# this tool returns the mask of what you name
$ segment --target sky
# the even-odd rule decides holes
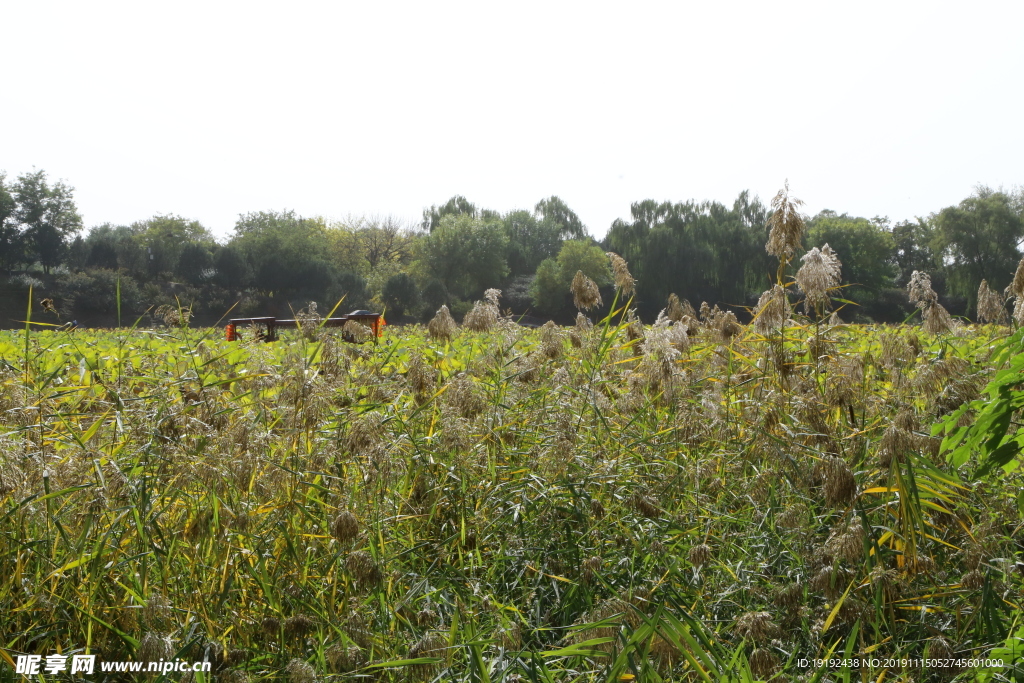
[[[629,2],[251,2],[97,3],[0,1],[5,30],[0,45],[0,168],[10,179],[37,168],[72,185],[85,225],[129,223],[162,213],[197,219],[225,239],[241,212],[290,209],[307,216],[394,215],[413,224],[425,208],[461,193],[483,209],[528,209],[552,194],[562,198],[598,238],[637,201],[715,200],[729,204],[745,188],[767,203],[786,181],[811,215],[823,209],[896,221],[927,215],[967,198],[978,184],[1009,188],[1024,184],[1023,2]]]

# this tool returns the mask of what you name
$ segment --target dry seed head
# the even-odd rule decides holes
[[[977,312],[978,320],[983,323],[1007,324],[1007,315],[1003,297],[989,287],[987,280],[983,279],[979,287],[977,298]]]
[[[358,536],[359,530],[359,524],[355,515],[350,510],[344,510],[336,516],[331,526],[332,534],[340,543],[347,543],[353,540]]]
[[[597,556],[593,556],[583,561],[582,574],[584,583],[589,583],[593,580],[594,576],[600,569],[603,562],[601,557]]]
[[[926,272],[914,270],[912,274],[907,286],[909,300],[919,308],[924,309],[938,303],[938,298],[937,293],[932,289],[930,277]]]
[[[757,643],[763,643],[777,636],[780,628],[772,621],[771,615],[767,612],[746,612],[737,619],[734,628],[741,636]]]
[[[801,259],[802,264],[795,277],[797,284],[805,296],[805,312],[810,314],[827,306],[830,302],[828,294],[829,290],[838,286],[840,282],[841,272],[841,263],[829,245],[825,244],[820,250],[816,247],[807,252]]]
[[[834,533],[825,544],[825,551],[835,557],[850,562],[854,562],[861,559],[864,549],[864,531],[859,518],[855,518],[844,528]]]
[[[711,558],[711,547],[704,543],[692,546],[688,554],[688,560],[694,567],[701,567],[708,563]]]
[[[432,339],[449,341],[457,330],[457,325],[451,315],[447,306],[443,304],[428,324],[428,332]]]
[[[143,621],[150,628],[158,632],[168,632],[170,628],[172,613],[171,605],[167,599],[158,591],[153,591],[148,598],[142,611]]]
[[[326,650],[325,653],[328,664],[333,672],[338,673],[346,673],[365,666],[367,662],[366,656],[360,648],[356,646],[346,647],[340,644],[335,644]]]
[[[314,683],[316,679],[315,671],[310,664],[299,658],[293,658],[285,668],[288,678],[289,683]]]
[[[554,360],[560,358],[563,352],[563,342],[564,336],[560,328],[552,321],[548,321],[541,329],[542,346],[541,351],[546,358]]]
[[[373,584],[380,580],[381,576],[380,569],[369,552],[363,550],[360,550],[349,553],[346,559],[346,567],[356,581],[362,584]]]
[[[342,334],[343,338],[352,340],[357,343],[362,343],[367,341],[373,337],[373,331],[365,325],[354,320],[349,320],[342,326]]]
[[[775,599],[776,604],[791,612],[801,605],[804,599],[804,586],[799,582],[794,582],[780,589],[776,592]]]
[[[635,290],[635,281],[628,269],[626,261],[620,256],[613,252],[607,252],[606,254],[610,259],[616,288],[624,299],[632,295]]]
[[[754,311],[754,330],[760,334],[766,334],[781,328],[792,315],[792,313],[786,292],[781,286],[775,284],[772,288],[763,292]]]
[[[769,649],[759,647],[754,649],[751,653],[749,660],[751,673],[759,680],[767,680],[773,676],[777,671],[779,667],[779,661]]]
[[[502,293],[500,289],[490,288],[484,291],[484,300],[497,309],[499,305],[498,301]]]
[[[316,624],[314,620],[308,616],[303,614],[297,614],[285,620],[284,627],[284,632],[287,637],[297,637],[301,638],[314,629]]]
[[[841,458],[827,454],[823,459],[824,490],[827,503],[833,506],[845,505],[853,500],[857,493],[857,487],[854,475],[848,464]]]
[[[929,640],[926,647],[925,658],[932,660],[947,660],[952,658],[955,653],[955,649],[953,645],[949,640],[942,636],[936,636]]]
[[[630,505],[639,513],[643,516],[649,519],[657,519],[661,516],[661,512],[655,501],[651,497],[643,495],[639,493],[635,493],[630,499]]]
[[[427,658],[444,658],[447,646],[447,642],[440,634],[432,633],[425,636],[411,647],[408,652],[408,659]],[[417,664],[409,667],[410,677],[416,680],[427,680],[434,676],[439,668],[439,664]]]
[[[788,179],[783,189],[778,192],[771,202],[773,212],[768,220],[769,238],[766,244],[766,251],[770,254],[777,257],[782,261],[789,261],[800,246],[805,228],[805,222],[799,211],[799,207],[804,203],[800,200],[789,196]]]
[[[274,617],[266,617],[261,623],[261,629],[267,637],[275,637],[279,634],[281,626],[280,620]]]
[[[472,309],[465,315],[463,321],[464,326],[472,331],[484,332],[489,331],[497,322],[500,316],[500,312],[497,305],[483,301],[476,301]]]
[[[422,394],[434,388],[437,378],[437,370],[423,359],[422,355],[417,353],[412,356],[409,363],[409,367],[406,375],[406,379],[411,389],[418,394]]]
[[[136,653],[136,657],[137,661],[152,662],[157,661],[162,659],[167,660],[171,658],[173,654],[173,647],[169,636],[162,635],[152,631],[147,631],[141,640]]]
[[[587,310],[600,306],[603,302],[598,288],[595,282],[578,270],[571,283],[570,290],[573,295],[575,307],[580,311]]]
[[[674,322],[681,321],[685,313],[680,300],[676,294],[673,293],[668,296],[668,305],[665,311],[668,318]]]
[[[963,575],[960,581],[963,588],[970,590],[977,590],[983,587],[985,581],[984,576],[979,569],[973,569]]]

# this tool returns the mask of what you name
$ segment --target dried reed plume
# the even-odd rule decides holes
[[[829,301],[828,291],[839,285],[841,274],[841,263],[833,250],[826,243],[820,250],[816,247],[807,252],[801,259],[803,264],[798,271],[795,278],[797,284],[805,296],[805,312],[811,315],[812,309],[820,313],[828,305]]]
[[[1016,299],[1012,316],[1015,322],[1019,325],[1024,325],[1024,258],[1022,258],[1017,267],[1013,280],[1003,293],[1009,299]]]
[[[619,291],[622,297],[626,298],[632,295],[635,291],[635,280],[628,270],[627,263],[622,257],[613,252],[606,252],[607,256],[610,258],[614,279],[615,286]]]
[[[573,295],[575,307],[579,310],[588,310],[600,306],[603,302],[598,288],[595,282],[578,270],[572,281],[570,289]]]
[[[362,343],[369,340],[373,337],[373,331],[365,325],[354,320],[347,320],[342,329],[342,334],[343,338],[350,340],[356,343]]]
[[[449,341],[457,330],[457,325],[455,321],[452,317],[447,306],[443,304],[428,324],[428,331],[432,339]]]
[[[930,276],[926,272],[914,270],[907,287],[910,302],[915,304],[922,312],[925,330],[930,333],[937,334],[953,330],[957,325],[948,312],[938,301],[938,296],[931,286]]]
[[[293,658],[284,670],[288,675],[288,679],[289,683],[313,683],[316,679],[315,671],[310,664],[299,658]]]
[[[487,289],[484,295],[484,301],[477,301],[464,318],[463,323],[468,329],[481,332],[489,331],[498,321],[500,317],[500,310],[498,304],[498,300],[501,295],[501,291],[497,289]]]
[[[331,526],[332,534],[340,543],[347,543],[353,540],[358,536],[359,530],[359,524],[357,519],[351,511],[344,510],[335,518]]]
[[[803,205],[803,201],[789,196],[788,179],[783,189],[778,192],[771,202],[773,212],[768,220],[769,238],[766,244],[766,252],[780,259],[779,275],[777,279],[780,284],[785,267],[801,244],[805,228],[805,222],[799,211],[799,207]]]
[[[756,643],[762,643],[775,637],[779,634],[779,628],[772,620],[771,615],[767,612],[748,612],[743,614],[737,619],[734,627],[738,634],[747,639]]]
[[[754,311],[754,330],[760,334],[767,334],[773,331],[780,329],[791,316],[791,309],[785,289],[779,285],[774,285],[771,289],[767,290],[762,294]]]
[[[1001,325],[1008,323],[1004,302],[1004,297],[989,287],[987,280],[983,279],[979,287],[977,297],[977,312],[978,320],[983,323],[995,323]]]

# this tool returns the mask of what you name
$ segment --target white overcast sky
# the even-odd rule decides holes
[[[11,178],[36,167],[71,184],[87,227],[104,222],[127,223],[165,212],[197,219],[225,237],[241,212],[291,208],[304,215],[393,214],[415,222],[425,207],[461,193],[479,206],[503,211],[528,207],[553,194],[565,199],[598,238],[638,200],[712,199],[729,203],[745,188],[768,201],[786,179],[811,214],[825,207],[856,215],[913,218],[959,202],[979,183],[1010,187],[1024,183],[1024,28],[1024,2],[629,2],[609,3],[507,2],[28,2],[0,0],[2,76],[0,80],[0,168]]]

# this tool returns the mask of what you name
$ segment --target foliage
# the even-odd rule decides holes
[[[55,287],[58,310],[69,311],[73,309],[91,313],[102,313],[109,314],[118,312],[118,296],[120,296],[121,310],[126,313],[141,313],[142,301],[141,291],[133,278],[108,269],[97,268],[62,275],[58,277]]]
[[[716,202],[659,203],[649,200],[632,204],[632,222],[615,221],[606,239],[607,247],[627,260],[638,282],[637,299],[640,310],[653,318],[672,292],[696,301],[743,304],[770,281],[773,268],[764,248],[767,208],[756,199],[743,192],[730,208]]]
[[[414,311],[419,303],[419,290],[413,278],[406,273],[397,273],[387,280],[382,291],[382,299],[388,309],[399,315]]]
[[[935,218],[937,245],[946,265],[950,293],[967,298],[972,309],[975,305],[976,293],[982,280],[986,278],[994,289],[1003,290],[1021,257],[1019,246],[1024,236],[1024,218],[1010,196],[1003,192],[997,192],[981,186],[975,194],[954,207],[948,207],[939,212]]]
[[[569,240],[564,242],[556,258],[543,261],[538,268],[531,286],[531,292],[534,304],[540,312],[556,315],[567,310],[571,299],[569,295],[570,284],[578,271],[592,280],[600,287],[609,285],[612,281],[608,258],[602,249],[588,240]]]
[[[498,287],[507,273],[506,256],[508,241],[500,220],[477,218],[465,213],[444,215],[438,224],[424,239],[417,243],[417,252],[414,257],[424,280],[436,279],[453,295],[465,299],[490,287]]]
[[[37,260],[47,272],[61,263],[66,253],[69,240],[82,229],[82,221],[73,198],[73,188],[61,181],[51,185],[47,182],[45,171],[38,170],[18,177],[8,190],[0,188],[0,246],[4,251],[3,260],[10,265],[24,259]],[[3,212],[11,211],[11,199],[13,199],[13,211],[4,217]]]

